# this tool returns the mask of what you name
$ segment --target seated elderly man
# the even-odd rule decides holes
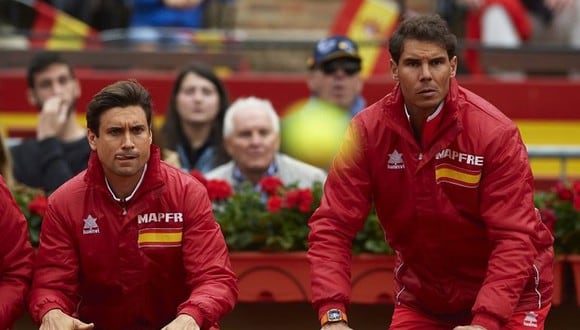
[[[223,179],[227,181],[236,189],[240,187],[242,183],[248,181],[256,186],[263,177],[274,176],[280,178],[285,185],[296,183],[301,187],[310,187],[315,181],[323,182],[326,177],[326,172],[319,168],[315,167],[279,153],[280,141],[280,125],[279,118],[271,103],[267,100],[251,97],[238,99],[230,106],[225,114],[223,132],[226,151],[231,155],[232,161],[218,167],[206,174],[207,179]]]

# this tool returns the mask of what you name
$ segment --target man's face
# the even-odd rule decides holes
[[[205,124],[212,123],[218,115],[220,103],[219,94],[216,87],[211,81],[200,76],[194,73],[188,73],[184,78],[176,97],[177,112],[184,123],[191,124]]]
[[[266,112],[259,109],[248,108],[238,112],[233,116],[233,133],[225,138],[225,146],[228,153],[230,154],[242,173],[252,173],[261,175],[266,171],[272,162],[279,148],[280,142],[279,134],[275,132],[270,118]]]
[[[309,82],[309,86],[313,94],[319,98],[326,101],[337,105],[347,110],[351,108],[362,89],[362,81],[360,75],[360,62],[352,59],[342,59],[338,59],[324,62],[311,72]]]
[[[429,114],[433,112],[439,104],[446,96],[449,90],[450,78],[455,76],[457,65],[457,58],[455,57],[449,60],[447,52],[445,49],[435,43],[410,39],[405,41],[403,46],[403,50],[398,64],[391,60],[391,70],[394,79],[399,81],[400,85],[407,107],[412,111],[418,111],[425,112]]]
[[[61,97],[68,106],[69,112],[73,110],[77,100],[80,96],[80,86],[77,79],[73,77],[67,65],[60,63],[56,63],[49,66],[43,71],[36,73],[34,77],[34,87],[28,89],[28,99],[31,104],[41,108],[46,100],[52,97]]]
[[[90,130],[88,132],[89,143],[92,150],[96,151],[101,162],[107,179],[112,180],[136,176],[140,176],[144,167],[150,156],[150,147],[152,140],[151,130],[148,125],[144,110],[139,106],[129,106],[124,108],[117,107],[107,110],[101,115],[98,135]]]

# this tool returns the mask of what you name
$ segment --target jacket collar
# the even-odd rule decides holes
[[[161,174],[161,159],[159,146],[151,145],[150,150],[150,157],[147,163],[147,172],[143,179],[142,183],[135,195],[141,195],[143,192],[152,190],[154,188],[164,184]],[[108,195],[108,191],[106,186],[104,170],[96,152],[92,151],[89,158],[87,170],[84,179],[89,187],[97,187],[104,190]]]

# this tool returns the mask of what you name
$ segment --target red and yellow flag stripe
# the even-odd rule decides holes
[[[172,247],[181,246],[182,236],[182,228],[146,228],[139,230],[138,239],[138,245],[141,249],[141,247]]]
[[[42,1],[35,1],[33,5],[36,15],[31,31],[30,45],[34,48],[38,48],[54,50],[76,50],[88,48],[90,46],[95,46],[94,38],[89,37],[94,36],[98,33],[85,23],[61,11]]]
[[[458,167],[447,163],[443,163],[436,166],[435,174],[437,183],[441,183],[444,182],[470,188],[474,188],[478,186],[481,178],[481,170],[471,170]]]

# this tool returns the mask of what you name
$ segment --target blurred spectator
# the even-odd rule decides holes
[[[532,43],[562,46],[580,47],[580,0],[439,0],[439,11],[456,31],[462,29],[458,21],[464,18],[465,36],[466,40],[481,43],[482,46],[516,48],[525,43]],[[480,65],[477,50],[469,49],[465,55],[465,60],[470,73],[481,74],[485,71]]]
[[[272,176],[279,177],[285,185],[296,183],[301,187],[311,187],[314,182],[323,182],[327,176],[323,170],[304,163],[285,155],[279,153],[280,139],[280,127],[278,115],[269,101],[252,97],[237,99],[228,109],[225,116],[223,130],[225,146],[233,160],[205,174],[208,179],[222,179],[228,181],[235,189],[239,189],[242,183],[249,182],[255,187],[263,177]]]
[[[308,66],[310,73],[308,81],[308,85],[312,96],[311,101],[314,102],[319,99],[336,105],[344,109],[353,116],[365,107],[365,101],[360,94],[362,90],[363,84],[360,74],[361,68],[361,57],[359,56],[357,44],[352,40],[343,36],[333,36],[320,40],[316,45],[312,57],[308,59]]]
[[[180,166],[186,171],[196,169],[204,173],[230,160],[229,156],[225,150],[222,142],[223,140],[222,127],[225,113],[229,103],[227,92],[222,82],[210,68],[202,65],[195,65],[184,69],[178,74],[173,86],[168,110],[160,133],[159,142],[162,148],[172,150],[178,153]]]
[[[36,139],[28,139],[10,148],[14,166],[14,176],[17,182],[36,188],[41,188],[49,192],[53,191],[63,183],[86,168],[90,152],[90,148],[86,136],[86,130],[76,120],[75,108],[81,92],[80,84],[75,76],[73,69],[57,52],[40,52],[29,63],[27,75],[28,89],[27,93],[29,102],[40,110],[38,117],[38,124],[36,130]]]
[[[191,29],[198,29],[203,28],[210,24],[206,19],[206,11],[212,2],[222,3],[223,5],[230,4],[235,0],[133,0],[133,5],[131,9],[131,13],[128,36],[130,42],[143,49],[154,48],[158,45],[169,46],[176,46],[189,44],[191,40]],[[214,6],[211,12],[213,19],[212,26],[216,21],[216,14],[224,12]]]
[[[291,156],[318,167],[328,167],[340,143],[340,139],[346,130],[350,118],[362,110],[367,105],[361,94],[363,83],[361,76],[361,58],[358,52],[358,46],[354,41],[344,36],[332,36],[318,41],[308,62],[309,73],[308,86],[311,92],[311,99],[303,105],[299,105],[292,109],[284,116],[282,126],[282,151]],[[310,142],[321,141],[320,148],[311,148]]]

